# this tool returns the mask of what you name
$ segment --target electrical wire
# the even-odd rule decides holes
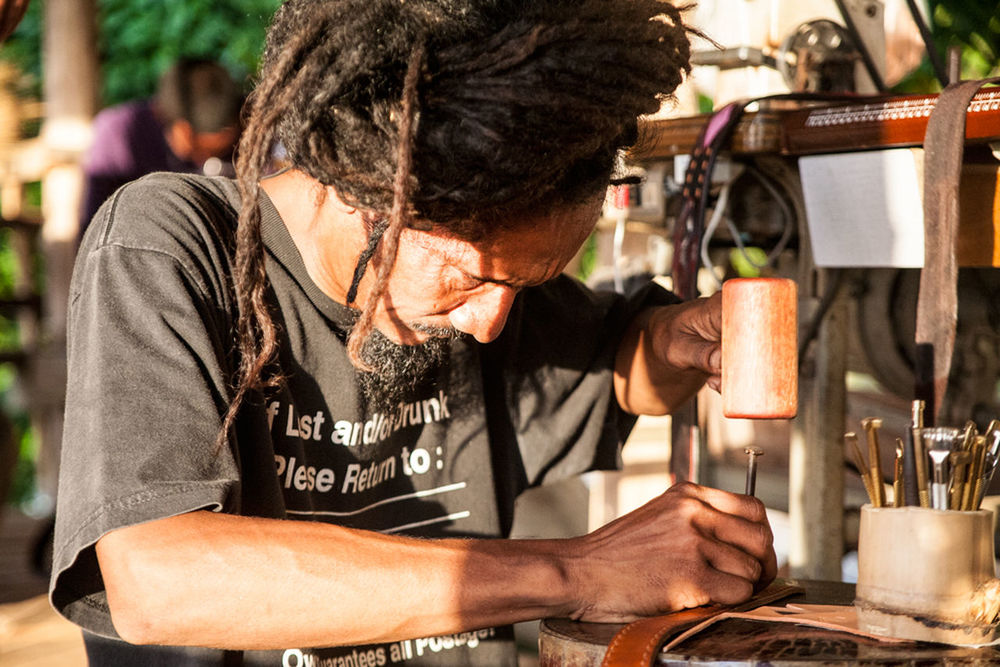
[[[723,218],[728,202],[731,187],[736,179],[733,178],[722,185],[711,217],[706,226],[702,239],[700,252],[703,266],[712,277],[717,287],[721,289],[722,282],[715,273],[715,268],[710,258],[708,253],[710,242],[720,222]]]
[[[796,227],[795,222],[796,218],[786,198],[770,179],[754,165],[746,165],[746,172],[753,176],[768,192],[781,209],[783,222],[782,234],[775,246],[766,256],[766,261],[763,265],[755,263],[746,251],[745,247],[739,241],[737,245],[743,255],[750,263],[758,268],[764,268],[771,265],[786,248],[792,237],[792,234]],[[738,239],[739,235],[733,235]],[[734,227],[730,227],[731,232]]]
[[[767,254],[764,263],[758,262],[750,255],[732,218],[724,215],[728,204],[731,188],[739,176],[735,177],[721,186],[713,212],[705,228],[700,250],[702,264],[711,274],[717,285],[722,285],[715,273],[713,265],[708,254],[709,245],[719,224],[724,220],[737,248],[749,264],[759,270],[771,266],[788,246],[795,228],[795,218],[790,206],[784,196],[765,174],[753,165],[748,164],[743,167],[746,172],[753,176],[769,193],[781,210],[783,223],[782,233],[777,243]]]

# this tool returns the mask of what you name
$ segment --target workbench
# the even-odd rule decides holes
[[[844,462],[842,437],[845,430],[848,323],[848,295],[834,285],[839,267],[816,264],[798,161],[803,157],[920,148],[937,95],[913,95],[851,101],[769,101],[741,117],[723,154],[735,162],[751,163],[789,195],[798,235],[795,277],[799,286],[800,333],[820,308],[825,311],[807,359],[800,369],[799,415],[793,422],[789,456],[789,508],[792,540],[789,557],[792,576],[833,581],[841,578],[841,559],[844,549]],[[960,266],[1000,266],[1000,171],[996,157],[1000,139],[1000,88],[991,88],[978,93],[967,111],[965,163],[961,183],[961,209],[957,253]],[[652,165],[690,154],[709,116],[653,120],[640,127],[641,142],[628,159],[639,165]],[[676,479],[690,479],[691,461],[704,458],[703,453],[690,453],[674,442],[671,469]],[[821,302],[824,295],[836,296],[830,304]]]
[[[1000,664],[1000,649],[996,646],[973,648],[918,642],[890,643],[846,633],[791,624],[741,619],[725,619],[690,637],[668,651],[661,651],[654,662],[656,666],[698,665],[745,665],[808,666],[822,664],[863,665],[983,665]],[[547,619],[541,622],[539,641],[540,667],[598,667],[613,637],[623,626],[619,624],[584,623],[561,619]],[[854,585],[839,582],[799,580],[788,582],[802,586],[805,592],[775,605],[780,606],[797,602],[815,604],[853,605]]]

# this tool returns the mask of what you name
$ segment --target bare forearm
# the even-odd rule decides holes
[[[712,602],[730,604],[742,601],[773,577],[776,567],[771,533],[763,506],[757,499],[682,483],[640,508],[587,535],[563,540],[424,540],[382,535],[317,523],[244,518],[201,511],[113,531],[96,544],[115,627],[130,642],[257,649],[358,644],[452,633],[550,616],[565,616],[597,622],[618,622]]]
[[[457,632],[570,612],[567,580],[557,564],[558,541],[422,540],[381,535],[324,524],[256,519],[202,512],[197,512],[113,532],[97,543],[114,622],[122,637],[133,642],[252,649],[359,644]]]

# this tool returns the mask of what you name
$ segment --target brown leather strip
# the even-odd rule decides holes
[[[777,581],[745,603],[730,607],[716,605],[688,609],[660,616],[641,619],[628,624],[617,633],[611,642],[602,662],[602,667],[645,667],[651,665],[661,646],[673,636],[718,614],[725,612],[741,612],[750,610],[802,592],[802,587],[783,581]]]
[[[966,112],[974,96],[986,83],[1000,83],[1000,79],[961,82],[948,86],[939,96],[928,122],[924,145],[924,209],[925,257],[920,279],[916,327],[917,366],[916,370],[915,397],[926,402],[926,425],[936,425],[946,391],[954,345],[958,312],[956,243],[959,214],[959,184],[965,144]]]

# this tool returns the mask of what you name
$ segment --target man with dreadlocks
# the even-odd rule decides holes
[[[719,298],[682,303],[654,286],[632,298],[593,293],[560,273],[594,227],[618,150],[635,143],[637,116],[655,111],[686,71],[689,47],[678,9],[660,0],[288,0],[274,17],[238,156],[238,179],[156,174],[122,188],[98,213],[82,245],[73,284],[66,425],[51,598],[59,612],[83,627],[92,664],[303,665],[516,664],[511,623],[548,616],[616,622],[708,603],[740,602],[774,577],[775,559],[763,506],[753,498],[684,483],[591,535],[561,540],[508,540],[514,500],[522,490],[592,469],[611,468],[637,413],[665,414],[719,377]],[[287,151],[290,168],[269,177],[265,168],[278,141]]]

